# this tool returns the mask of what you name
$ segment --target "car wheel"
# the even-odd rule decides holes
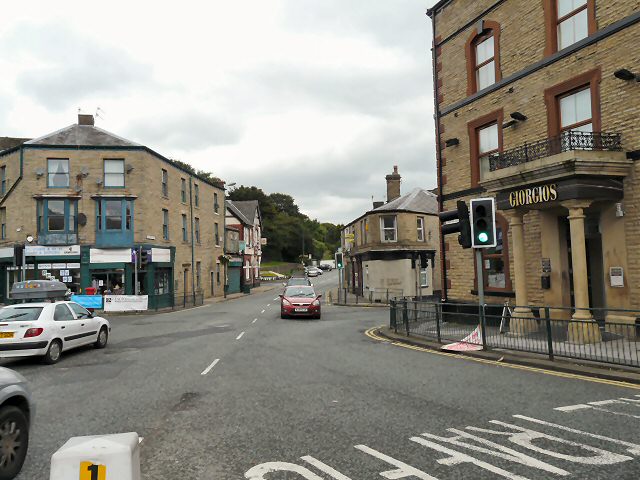
[[[96,349],[102,349],[106,347],[108,340],[108,330],[106,326],[104,326],[100,329],[97,340],[94,345]]]
[[[62,344],[60,340],[53,340],[50,344],[48,349],[46,353],[43,358],[43,362],[47,364],[54,364],[58,362],[60,358],[62,351]]]
[[[20,473],[27,453],[29,438],[29,427],[27,418],[25,414],[20,408],[13,406],[5,406],[0,409],[0,480],[9,480],[13,479]]]
[[[286,319],[287,317],[285,313],[281,311],[281,313],[280,318],[282,319]]]

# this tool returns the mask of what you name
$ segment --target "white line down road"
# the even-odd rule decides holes
[[[216,365],[220,360],[221,359],[215,359],[202,373],[201,371],[201,375],[207,375]]]
[[[245,333],[244,331],[240,333],[236,338],[236,340],[240,340],[244,335]]]

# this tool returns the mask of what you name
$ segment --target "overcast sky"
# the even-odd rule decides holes
[[[76,122],[77,109],[93,114],[99,106],[104,113],[95,123],[102,128],[149,147],[170,158],[178,158],[236,184],[255,185],[269,193],[280,192],[292,195],[305,213],[316,219],[338,223],[352,220],[371,207],[371,197],[384,201],[386,190],[384,176],[398,164],[404,193],[417,186],[428,188],[436,186],[430,46],[432,29],[424,11],[436,0],[276,0],[151,2],[143,1],[76,2],[50,1],[3,2],[0,43],[0,136],[37,137]]]

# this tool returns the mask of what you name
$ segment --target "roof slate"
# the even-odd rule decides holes
[[[68,146],[111,146],[128,147],[140,147],[141,145],[118,136],[112,133],[95,126],[74,124],[54,132],[32,140],[25,142],[25,145],[45,145]]]
[[[432,214],[438,214],[438,207],[437,196],[429,190],[421,188],[415,188],[410,192],[382,206],[371,211],[373,212],[396,211],[408,211]]]

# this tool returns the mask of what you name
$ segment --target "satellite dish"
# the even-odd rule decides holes
[[[39,177],[43,176],[45,172],[46,171],[42,168],[37,168],[35,171],[36,175]]]
[[[79,225],[81,226],[85,226],[87,221],[87,218],[85,214],[83,213],[79,213],[77,219]]]
[[[81,174],[86,177],[87,176],[89,175],[89,168],[85,166],[84,165],[81,169]]]
[[[126,172],[129,173],[133,170],[134,170],[134,167],[132,165],[128,164],[126,166]]]
[[[76,185],[74,189],[77,193],[80,193],[82,191],[82,187],[78,185]]]
[[[96,184],[99,185],[100,185],[104,182],[103,181],[101,178],[97,178],[96,180]]]

